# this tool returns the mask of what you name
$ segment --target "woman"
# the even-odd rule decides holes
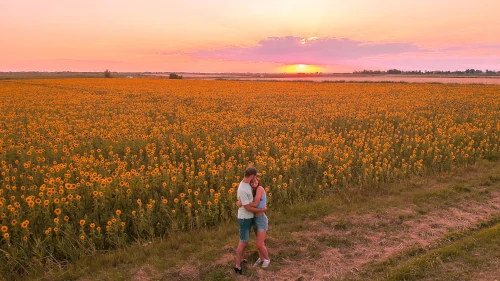
[[[262,268],[267,268],[270,263],[267,247],[265,245],[265,241],[266,233],[268,229],[268,219],[264,211],[260,211],[255,213],[254,222],[254,230],[257,238],[256,241],[256,246],[259,252],[259,257],[254,266],[258,266],[262,264]],[[267,205],[267,197],[265,189],[261,186],[259,180],[256,178],[250,182],[253,190],[254,201],[248,205],[260,209]],[[237,204],[239,208],[241,206],[241,202],[239,200]]]

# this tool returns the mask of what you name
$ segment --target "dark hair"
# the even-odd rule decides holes
[[[254,167],[253,166],[249,166],[248,168],[247,166],[245,173],[245,177],[249,177],[253,175],[257,175],[257,169]]]

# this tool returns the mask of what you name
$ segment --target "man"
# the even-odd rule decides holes
[[[254,216],[254,212],[265,211],[266,206],[262,209],[255,208],[248,205],[253,202],[253,198],[252,189],[250,182],[257,176],[257,171],[255,167],[249,166],[245,172],[244,179],[241,181],[237,191],[237,196],[239,201],[241,201],[242,205],[238,210],[238,220],[240,237],[240,241],[237,248],[236,252],[236,256],[235,265],[234,269],[236,273],[242,274],[242,268],[241,264],[243,260],[244,252],[248,244],[251,229],[253,222]]]

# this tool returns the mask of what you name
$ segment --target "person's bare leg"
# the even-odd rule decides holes
[[[240,266],[243,262],[244,264],[244,251],[243,253],[240,260]],[[254,228],[255,232],[256,234],[256,231]],[[248,241],[247,244],[248,246]]]
[[[257,240],[256,245],[259,252],[259,256],[263,259],[269,260],[268,251],[266,246],[265,245],[266,230],[261,232],[257,232]]]
[[[257,248],[258,249],[259,257],[262,261],[264,259],[264,255],[263,257],[259,249]],[[257,239],[258,236],[258,233],[257,228],[253,228],[254,231]],[[257,240],[256,243],[258,245],[257,243],[259,242]]]
[[[242,262],[245,249],[248,244],[248,242],[244,242],[240,241],[236,250],[236,254],[235,265],[236,268],[241,268],[241,262]]]

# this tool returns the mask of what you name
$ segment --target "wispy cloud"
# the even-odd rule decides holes
[[[111,60],[107,60],[83,59],[68,59],[62,58],[64,59],[53,59],[50,61],[57,62],[63,62],[82,63],[102,64],[120,64],[127,63],[124,61]]]
[[[500,50],[500,44],[466,44],[462,45],[456,45],[436,50],[439,51],[453,51],[472,50],[487,50],[489,49]]]

